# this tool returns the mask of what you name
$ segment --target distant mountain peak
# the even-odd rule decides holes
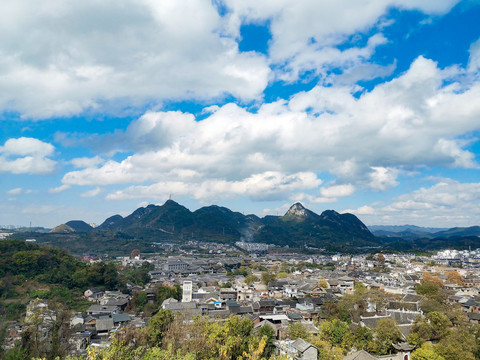
[[[298,203],[293,204],[286,213],[285,216],[290,217],[295,217],[306,218],[310,215],[310,211],[305,208],[301,203],[297,202]]]

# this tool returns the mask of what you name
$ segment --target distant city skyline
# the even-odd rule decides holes
[[[366,225],[412,225],[441,228],[480,225],[480,23],[480,1],[468,0],[355,1],[226,0],[178,2],[124,1],[120,7],[116,1],[49,2],[5,0],[0,6],[0,224],[52,227],[73,219],[99,224],[113,214],[128,215],[141,206],[164,203],[169,197],[193,211],[211,203],[254,215],[283,215],[295,201],[318,213],[328,209],[356,214]]]

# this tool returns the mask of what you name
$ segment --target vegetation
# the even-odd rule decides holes
[[[58,303],[70,309],[81,311],[86,309],[88,302],[82,298],[82,293],[89,287],[96,287],[107,290],[114,290],[124,285],[118,275],[116,267],[113,263],[100,262],[89,265],[77,260],[65,251],[46,246],[42,247],[37,245],[15,240],[2,240],[0,244],[0,252],[2,256],[0,260],[0,320],[16,320],[22,316],[29,301],[36,298],[48,299],[52,303]]]
[[[154,265],[146,261],[140,266],[138,267],[129,268],[122,271],[120,277],[122,282],[125,283],[130,282],[138,285],[143,286],[150,282],[151,278],[149,272],[154,269]]]

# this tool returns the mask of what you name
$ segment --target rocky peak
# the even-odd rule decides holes
[[[291,216],[305,218],[309,216],[309,214],[308,210],[304,208],[304,206],[300,203],[294,203],[289,209],[285,215],[286,216]]]

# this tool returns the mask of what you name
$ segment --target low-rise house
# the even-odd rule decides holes
[[[467,300],[467,301],[460,303],[462,307],[463,311],[470,313],[470,312],[475,313],[480,313],[479,307],[480,309],[480,303],[472,299]]]
[[[308,342],[300,338],[296,340],[290,340],[276,341],[274,342],[276,349],[277,355],[286,355],[292,356],[296,360],[317,360],[318,354],[318,350],[315,346]]]
[[[201,308],[200,308],[198,303],[194,302],[176,302],[178,303],[170,302],[172,303],[165,304],[164,309],[169,310],[173,312],[179,312],[187,314],[194,316],[198,315],[202,315],[202,313]]]
[[[114,324],[116,327],[125,325],[126,324],[130,323],[131,319],[130,315],[125,313],[120,313],[122,314],[113,314],[112,317]]]
[[[92,301],[96,301],[102,297],[103,297],[104,293],[104,292],[96,288],[89,288],[91,289],[87,289],[84,293],[84,297],[88,299],[86,300]]]
[[[70,322],[70,326],[73,327],[79,324],[84,324],[84,316],[83,318],[82,313],[77,312],[71,319]]]
[[[109,316],[119,313],[119,307],[117,306],[111,305],[113,306],[105,305],[91,305],[87,310],[87,314],[90,315],[95,316],[97,317],[106,315]]]
[[[102,318],[96,320],[96,327],[97,335],[101,336],[108,335],[115,327],[113,318],[109,317],[102,317]]]
[[[275,301],[273,300],[260,300],[255,302],[251,305],[255,313],[264,314],[273,313],[275,306]]]

